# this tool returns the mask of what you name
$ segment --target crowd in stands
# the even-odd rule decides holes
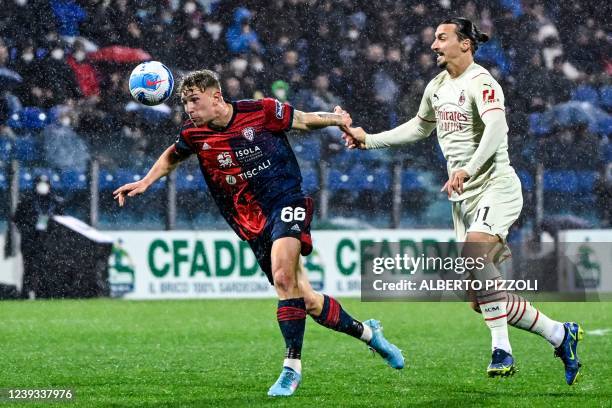
[[[493,39],[480,47],[475,60],[490,70],[504,88],[510,131],[509,138],[511,160],[520,173],[527,191],[532,186],[537,162],[549,170],[550,193],[568,194],[553,181],[573,176],[571,195],[582,190],[586,172],[597,175],[588,179],[590,203],[598,208],[599,223],[610,224],[611,160],[612,65],[608,2],[601,0],[556,1],[552,0],[445,0],[433,1],[377,0],[6,0],[0,9],[0,167],[6,168],[10,159],[17,158],[27,166],[85,171],[90,158],[96,157],[105,169],[146,169],[176,135],[184,114],[176,95],[163,107],[147,109],[131,100],[126,81],[138,58],[135,49],[140,49],[171,68],[178,80],[183,72],[207,67],[220,73],[226,99],[275,97],[308,111],[330,111],[338,103],[351,113],[356,123],[373,132],[395,127],[415,114],[426,83],[439,72],[430,48],[437,22],[457,14],[471,19]],[[368,171],[387,178],[391,162],[401,162],[408,171],[430,171],[438,184],[446,170],[433,138],[395,152],[349,153],[343,150],[336,132],[322,132],[315,143],[297,138],[298,155],[305,169],[317,167],[309,153],[329,163],[331,169],[347,173],[359,163],[353,154],[360,154]],[[116,46],[129,47],[134,55],[100,54],[100,50]]]

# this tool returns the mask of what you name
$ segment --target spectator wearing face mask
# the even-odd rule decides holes
[[[51,255],[46,252],[47,225],[50,218],[54,215],[59,215],[63,213],[63,200],[52,192],[49,177],[42,175],[35,179],[33,191],[26,192],[20,200],[13,217],[14,222],[21,236],[20,246],[23,260],[23,271],[22,298],[34,298],[45,291],[39,285],[42,276],[45,272],[45,266],[50,260]]]

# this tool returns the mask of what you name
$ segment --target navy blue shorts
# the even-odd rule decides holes
[[[312,252],[312,241],[310,233],[310,226],[313,215],[313,200],[309,197],[305,197],[292,203],[274,209],[266,222],[263,232],[256,238],[248,241],[249,244],[255,255],[260,266],[265,273],[271,284],[273,284],[271,257],[272,244],[275,240],[285,237],[293,237],[297,239],[301,242],[301,255],[306,256]]]

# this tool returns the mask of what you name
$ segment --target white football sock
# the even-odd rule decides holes
[[[551,319],[542,313],[537,309],[527,300],[515,294],[508,294],[507,310],[508,312],[508,323],[515,327],[537,334],[543,337],[552,345],[556,348],[560,346],[563,341],[565,334],[563,323]]]
[[[301,374],[301,360],[299,359],[293,359],[285,358],[282,366],[287,367],[292,369],[299,374]]]
[[[477,291],[477,301],[485,321],[491,332],[492,346],[492,350],[498,348],[512,354],[512,350],[508,335],[508,324],[506,306],[506,295],[505,291],[488,290]],[[481,270],[475,271],[476,278],[482,281],[484,287],[486,281],[499,279],[501,276],[496,267],[488,262]]]
[[[361,324],[363,325],[363,332],[361,336],[360,337],[361,340],[367,343],[368,343],[371,341],[373,334],[371,327],[365,324]]]

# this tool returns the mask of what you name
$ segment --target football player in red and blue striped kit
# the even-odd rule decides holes
[[[301,351],[307,314],[321,325],[363,340],[394,368],[401,369],[405,364],[400,350],[384,338],[379,322],[375,320],[359,321],[352,318],[333,297],[314,292],[301,265],[300,255],[308,255],[312,250],[310,228],[313,212],[312,199],[303,194],[301,173],[285,132],[291,129],[307,131],[336,125],[346,131],[351,119],[346,113],[307,113],[296,110],[290,105],[268,98],[257,100],[229,101],[223,99],[219,79],[214,71],[200,70],[183,77],[179,90],[184,107],[189,119],[184,125],[175,143],[166,149],[143,179],[120,187],[113,194],[122,207],[126,197],[143,193],[154,182],[174,170],[179,163],[193,154],[198,158],[203,176],[213,197],[226,221],[242,239],[247,241],[255,254],[259,264],[278,294],[277,319],[286,344],[286,353],[281,375],[267,393],[272,396],[291,396],[301,382]]]

